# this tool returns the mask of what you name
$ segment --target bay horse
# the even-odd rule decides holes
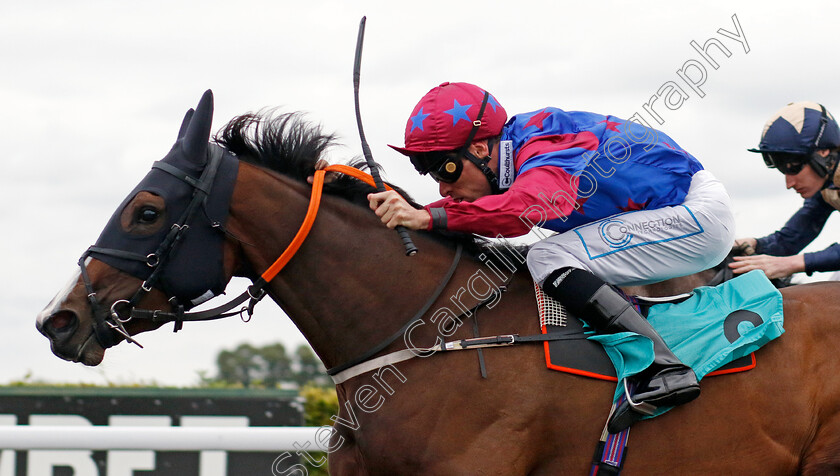
[[[311,231],[282,270],[262,288],[292,319],[327,368],[340,368],[374,351],[375,357],[401,350],[417,350],[420,356],[346,379],[336,386],[341,411],[326,443],[331,475],[550,475],[587,473],[611,405],[615,384],[546,370],[542,345],[527,344],[482,349],[486,379],[481,375],[477,351],[419,352],[438,341],[511,334],[540,334],[533,282],[526,270],[511,271],[505,263],[522,263],[515,249],[500,250],[452,237],[420,232],[411,235],[420,253],[407,258],[397,234],[383,226],[367,206],[366,194],[373,188],[352,178],[342,177],[328,184]],[[213,284],[189,287],[211,273],[203,264],[219,263],[224,282],[237,274],[258,282],[294,239],[308,209],[314,185],[307,183],[331,137],[293,115],[245,115],[232,120],[212,142],[236,167],[226,171],[232,183],[226,215],[221,220],[208,208],[219,187],[213,187],[190,223],[182,223],[163,195],[138,188],[117,211],[97,247],[84,254],[79,272],[38,317],[37,324],[58,357],[88,365],[100,364],[108,346],[161,326],[158,315],[184,316],[185,300]],[[758,366],[747,372],[703,380],[700,398],[656,418],[634,424],[625,475],[678,474],[840,474],[840,360],[831,352],[840,338],[840,284],[816,283],[782,289],[787,332],[758,352]],[[141,264],[155,269],[181,266],[180,255],[201,256],[187,264],[202,273],[162,272],[158,281],[114,267],[121,258],[102,250],[110,232],[121,232],[140,241],[161,231],[168,238],[186,225],[191,229],[168,256],[146,256]],[[190,159],[178,167],[195,170],[179,178],[201,188],[213,154],[209,148],[212,96],[207,92],[194,112],[188,113],[172,152]],[[219,234],[221,244],[211,255],[189,236],[204,223]],[[180,175],[170,167],[153,174]],[[454,259],[463,247],[463,259]]]

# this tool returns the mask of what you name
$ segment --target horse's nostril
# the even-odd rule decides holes
[[[50,316],[46,323],[46,328],[54,332],[59,333],[69,330],[74,327],[77,321],[76,314],[71,311],[63,310],[55,313]]]

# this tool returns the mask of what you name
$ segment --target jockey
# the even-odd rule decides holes
[[[732,246],[734,225],[729,198],[723,186],[694,158],[663,133],[635,122],[588,112],[570,112],[550,107],[508,118],[505,110],[492,95],[475,85],[464,83],[444,83],[428,92],[416,105],[405,127],[405,147],[390,146],[408,157],[418,172],[436,180],[443,199],[416,210],[393,191],[369,194],[370,206],[387,226],[472,233],[492,237],[509,237],[527,234],[534,225],[557,232],[533,245],[527,256],[528,269],[542,290],[601,333],[635,332],[652,340],[655,357],[649,368],[634,377],[633,401],[658,407],[684,404],[699,396],[700,388],[694,372],[677,358],[653,328],[613,286],[647,284],[694,273],[719,264]],[[608,424],[612,433],[626,428],[642,416],[633,405],[619,406]]]
[[[801,250],[814,240],[822,230],[830,214],[840,208],[840,177],[837,173],[838,151],[840,144],[840,128],[831,114],[820,104],[813,102],[797,102],[789,104],[778,111],[765,123],[758,149],[747,150],[762,154],[765,163],[768,167],[777,169],[784,174],[787,189],[793,189],[805,199],[803,206],[787,222],[782,229],[762,238],[743,238],[736,240],[736,246],[744,247],[750,256],[735,257],[736,262],[729,265],[737,274],[760,268],[772,279],[800,272],[810,275],[814,272],[835,271],[840,270],[840,244],[836,243],[821,251],[810,253],[799,254]]]

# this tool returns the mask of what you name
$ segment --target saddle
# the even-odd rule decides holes
[[[698,378],[748,371],[756,366],[755,349],[784,333],[781,295],[762,272],[755,271],[733,279],[714,287],[701,287],[691,293],[664,298],[629,297],[631,301],[650,322],[680,359],[693,367]],[[549,340],[544,343],[546,366],[550,369],[591,378],[617,382],[620,371],[616,367],[625,367],[632,357],[621,352],[632,354],[638,351],[636,343],[628,342],[628,336],[616,335],[596,336],[581,320],[567,312],[558,302],[543,293],[536,284],[535,290],[542,333],[548,335],[568,335],[567,339]]]

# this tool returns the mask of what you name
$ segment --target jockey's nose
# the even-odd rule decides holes
[[[447,183],[443,182],[439,182],[439,192],[442,197],[446,197],[451,195],[450,194],[452,189],[452,184]]]
[[[786,174],[785,176],[784,174],[786,187],[788,189],[792,189],[795,184],[795,175],[790,175]]]

